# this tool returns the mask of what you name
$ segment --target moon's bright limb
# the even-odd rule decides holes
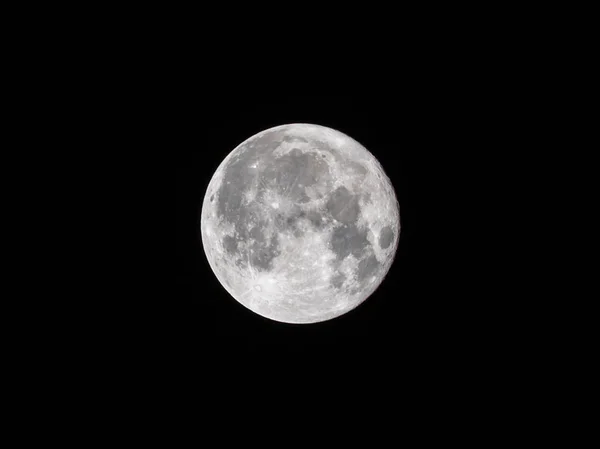
[[[201,232],[204,250],[212,270],[222,285],[238,302],[261,316],[286,323],[312,323],[332,319],[353,309],[371,295],[380,284],[390,268],[397,248],[400,230],[399,206],[391,182],[374,156],[355,140],[337,130],[312,124],[288,124],[264,130],[238,145],[220,164],[209,184],[203,203],[201,217]]]

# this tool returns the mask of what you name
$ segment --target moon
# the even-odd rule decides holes
[[[395,257],[401,228],[399,205],[391,182],[378,161],[364,146],[340,131],[314,124],[295,123],[273,127],[253,135],[233,149],[218,167],[210,181],[203,201],[200,221],[203,249],[213,272],[226,291],[243,306],[261,316],[280,322],[302,324],[321,322],[338,317],[357,307],[377,289],[387,274]]]

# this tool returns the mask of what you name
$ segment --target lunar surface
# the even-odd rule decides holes
[[[201,214],[201,233],[204,250],[212,270],[225,289],[243,306],[264,317],[285,323],[312,323],[333,319],[357,307],[375,291],[386,275],[394,259],[400,232],[400,212],[394,190],[381,165],[369,151],[349,136],[330,128],[309,124],[288,124],[264,130],[238,145],[220,164],[210,182],[203,202]]]

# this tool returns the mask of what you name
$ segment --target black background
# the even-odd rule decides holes
[[[491,172],[488,156],[480,154],[481,137],[489,132],[488,119],[478,107],[478,101],[442,87],[438,89],[422,80],[404,93],[305,95],[283,92],[273,95],[233,96],[201,104],[199,112],[178,123],[183,133],[181,149],[177,150],[177,240],[175,314],[176,343],[173,349],[189,374],[217,374],[219,381],[241,374],[268,382],[284,379],[280,373],[305,373],[304,382],[327,372],[327,382],[353,385],[366,375],[371,385],[403,378],[417,383],[436,378],[443,371],[445,380],[452,379],[454,370],[464,373],[465,367],[482,367],[497,339],[491,330],[498,325],[500,309],[493,299],[500,294],[499,285],[488,283],[492,269],[482,256],[495,244],[485,225],[492,218],[484,211],[491,194],[480,184]],[[400,206],[402,228],[395,262],[378,290],[358,308],[332,321],[307,325],[294,325],[276,322],[257,315],[237,303],[218,282],[205,257],[200,236],[199,212],[206,187],[222,159],[246,138],[269,127],[292,122],[314,123],[338,129],[362,143],[381,162],[395,189]]]

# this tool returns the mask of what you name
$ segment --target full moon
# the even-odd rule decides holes
[[[399,206],[392,184],[377,159],[360,143],[337,130],[313,124],[288,124],[268,129],[250,137],[231,151],[218,167],[209,183],[203,202],[201,214],[201,233],[204,252],[216,277],[229,294],[245,307],[259,315],[280,322],[301,324],[326,321],[347,313],[367,299],[379,286],[388,272],[395,256],[401,227]]]

